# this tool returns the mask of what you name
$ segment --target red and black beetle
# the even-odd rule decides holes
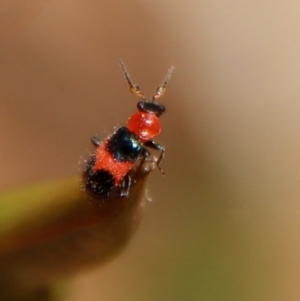
[[[170,68],[169,72],[161,85],[157,89],[151,100],[146,99],[139,87],[132,82],[121,59],[119,62],[123,72],[132,92],[142,99],[137,105],[138,111],[129,118],[126,127],[121,127],[108,137],[101,142],[96,136],[91,139],[96,149],[84,171],[84,184],[86,189],[96,197],[109,197],[111,193],[115,188],[119,189],[119,195],[126,198],[129,194],[131,183],[131,178],[129,172],[138,159],[142,165],[150,154],[148,148],[156,149],[160,154],[156,161],[157,168],[164,174],[160,165],[165,154],[165,150],[163,146],[153,141],[153,138],[159,135],[161,131],[160,117],[165,111],[165,107],[157,102],[157,99],[163,95],[174,68]]]

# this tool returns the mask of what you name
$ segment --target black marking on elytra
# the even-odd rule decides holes
[[[134,163],[138,159],[143,148],[143,146],[136,135],[132,133],[125,127],[121,127],[112,135],[108,141],[107,146],[107,151],[113,156],[116,161],[125,162],[130,162]]]
[[[96,171],[93,170],[94,165],[96,160],[95,156],[92,156],[84,171],[85,181],[85,186],[88,191],[89,192],[96,197],[109,197],[113,189],[115,184],[115,180],[112,174],[108,171],[103,169]]]

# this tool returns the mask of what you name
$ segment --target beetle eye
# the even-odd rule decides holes
[[[162,115],[165,111],[165,107],[164,106],[157,103],[156,102],[144,101],[145,102],[140,102],[137,104],[138,110],[143,112],[152,113],[158,116]]]

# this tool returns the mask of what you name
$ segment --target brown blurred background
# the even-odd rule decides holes
[[[163,120],[163,133],[157,140],[166,146],[167,155],[163,165],[167,175],[164,179],[157,171],[152,173],[148,193],[154,202],[147,203],[144,221],[131,243],[122,255],[103,268],[88,271],[72,280],[68,301],[95,300],[116,301],[184,300],[227,301],[265,301],[300,300],[300,139],[300,5],[299,1],[154,1],[99,1],[16,0],[1,2],[0,7],[0,186],[4,188],[62,178],[78,174],[80,157],[85,156],[90,148],[90,137],[95,134],[102,138],[113,131],[115,126],[124,124],[135,108],[137,98],[131,95],[118,65],[118,58],[123,59],[134,81],[150,96],[173,63],[176,68],[167,93],[161,101],[168,108]]]

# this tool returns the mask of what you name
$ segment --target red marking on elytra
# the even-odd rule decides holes
[[[95,171],[103,169],[112,172],[110,173],[114,176],[115,182],[115,186],[118,186],[130,169],[134,163],[130,162],[121,162],[114,159],[112,154],[109,153],[106,148],[107,146],[108,140],[106,140],[97,148],[96,153],[96,161],[93,170]]]

